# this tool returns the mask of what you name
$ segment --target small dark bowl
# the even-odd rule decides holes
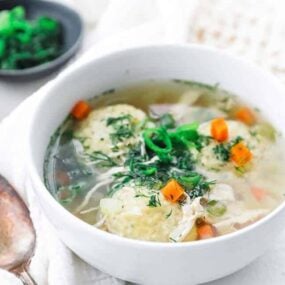
[[[62,52],[59,57],[49,62],[41,64],[37,66],[25,69],[17,70],[6,70],[0,69],[0,77],[26,79],[30,79],[48,74],[54,71],[68,61],[78,50],[81,44],[83,31],[83,26],[81,18],[75,11],[63,5],[53,2],[38,0],[0,0],[0,10],[9,10],[16,6],[21,5],[26,9],[27,17],[29,19],[34,19],[40,16],[49,16],[59,21],[62,27],[63,40],[62,47]]]

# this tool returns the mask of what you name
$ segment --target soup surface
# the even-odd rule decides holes
[[[78,102],[50,140],[44,167],[45,182],[52,195],[67,209],[82,220],[103,230],[122,236],[135,239],[166,242],[182,242],[209,238],[233,232],[253,223],[266,215],[284,200],[285,178],[284,152],[282,138],[262,116],[259,110],[252,108],[233,95],[216,86],[209,86],[194,82],[175,80],[171,81],[150,81],[118,90],[110,90],[87,101]]]

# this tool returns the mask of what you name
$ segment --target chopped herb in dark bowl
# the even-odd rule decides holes
[[[82,27],[82,23],[79,15],[70,9],[59,4],[46,1],[34,0],[2,0],[0,10],[0,76],[17,77],[33,77],[51,72],[67,61],[78,49],[81,41]]]

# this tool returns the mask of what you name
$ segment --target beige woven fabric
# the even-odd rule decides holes
[[[254,61],[263,67],[270,70],[279,77],[285,83],[285,0],[200,0],[195,12],[191,25],[191,30],[188,41],[205,44],[225,49]]]

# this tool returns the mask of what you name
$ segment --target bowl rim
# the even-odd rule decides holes
[[[21,77],[39,74],[48,70],[54,69],[62,64],[72,57],[79,48],[81,44],[83,37],[83,20],[79,13],[74,10],[71,6],[62,4],[63,3],[47,0],[29,0],[30,4],[34,3],[38,4],[39,3],[43,3],[54,7],[63,9],[74,16],[78,20],[79,28],[79,34],[75,41],[66,51],[54,59],[45,63],[40,64],[29,68],[23,69],[0,69],[0,76],[15,77]]]
[[[255,64],[240,57],[232,54],[224,50],[219,49],[198,44],[156,44],[152,45],[142,45],[121,50],[113,51],[100,56],[96,56],[87,62],[86,61],[81,65],[76,64],[64,71],[55,79],[40,89],[43,93],[35,108],[31,118],[28,132],[27,159],[28,170],[36,195],[40,195],[49,202],[50,206],[57,208],[60,215],[63,215],[68,224],[74,223],[76,228],[96,235],[111,242],[127,246],[159,249],[172,250],[178,248],[194,248],[202,246],[209,246],[213,244],[219,244],[249,233],[253,231],[269,221],[285,209],[285,200],[268,214],[264,217],[250,225],[237,231],[210,239],[200,240],[193,242],[180,242],[174,243],[138,240],[124,237],[101,230],[87,223],[75,216],[60,204],[55,199],[45,186],[43,181],[40,176],[33,160],[33,130],[40,112],[41,108],[43,108],[45,103],[45,99],[49,97],[49,92],[59,84],[61,84],[62,79],[76,73],[87,69],[91,66],[99,61],[103,61],[109,58],[119,56],[125,56],[129,53],[135,52],[143,52],[155,49],[173,49],[180,50],[191,49],[200,52],[212,53],[214,55],[224,56],[229,60],[233,61],[261,75],[271,81],[275,88],[285,93],[284,87],[278,79],[270,72],[260,68]]]

